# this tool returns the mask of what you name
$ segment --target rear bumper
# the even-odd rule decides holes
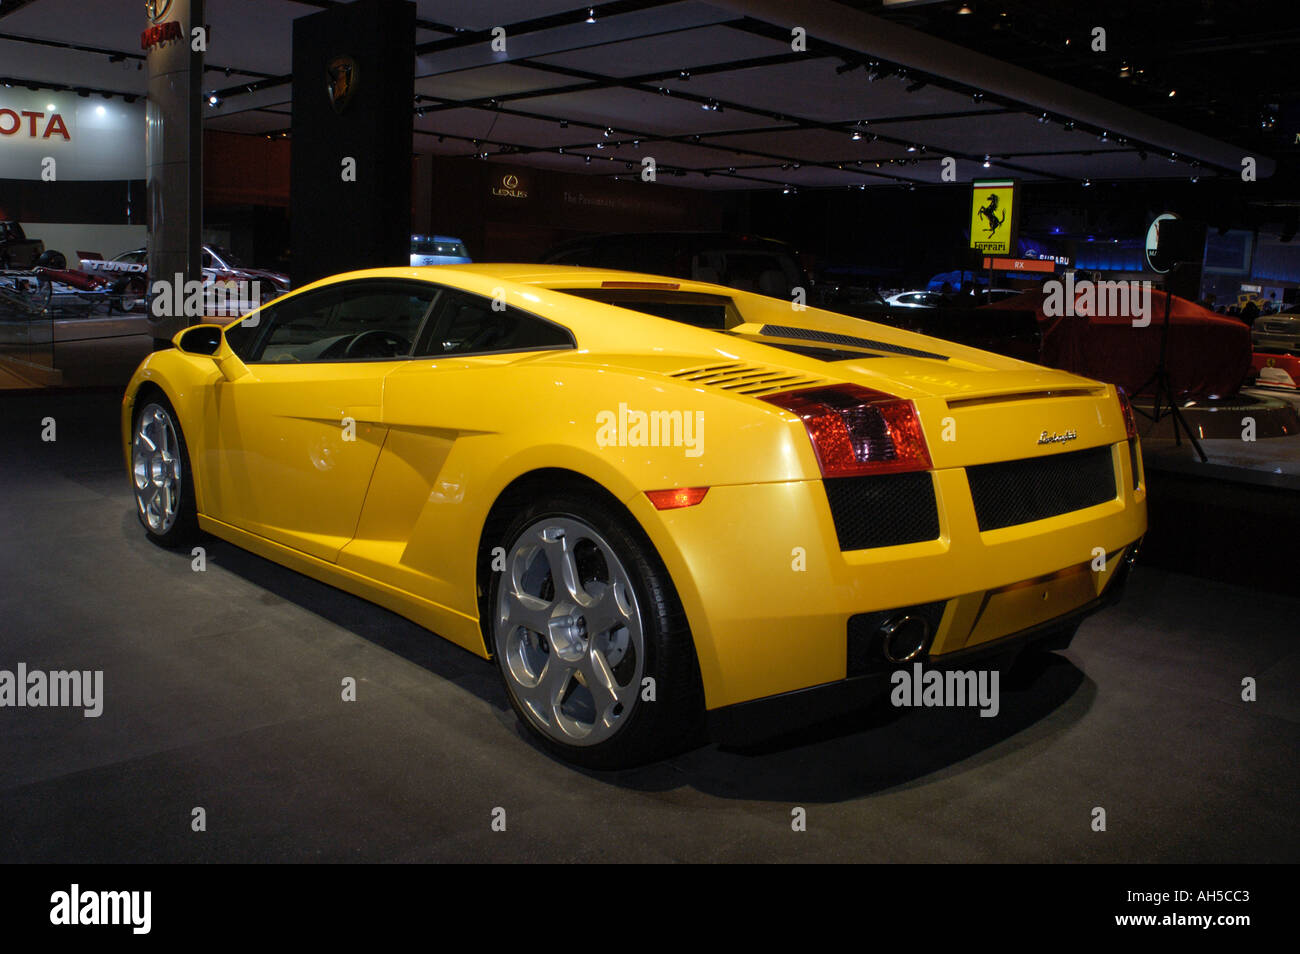
[[[889,693],[891,674],[897,667],[889,667],[825,684],[710,710],[706,714],[707,732],[713,741],[728,744],[743,744],[762,740],[865,707]],[[1127,549],[1102,595],[1076,609],[1011,634],[972,647],[916,660],[932,670],[1005,666],[1029,645],[1046,650],[1067,649],[1079,624],[1090,615],[1120,600],[1139,547],[1136,543]]]
[[[1126,442],[1109,446],[1118,489],[1115,499],[1074,511],[1017,525],[981,530],[964,468],[932,471],[939,526],[935,540],[842,551],[825,488],[820,480],[712,487],[699,506],[657,512],[642,494],[627,503],[663,559],[685,609],[694,641],[708,711],[835,683],[861,674],[853,664],[851,624],[860,625],[864,615],[942,602],[942,615],[932,622],[934,659],[1021,633],[1091,605],[1107,591],[1126,551],[1146,530],[1145,487]]]

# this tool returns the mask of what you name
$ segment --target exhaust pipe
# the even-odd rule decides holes
[[[879,628],[881,652],[888,663],[897,664],[910,662],[921,656],[928,650],[931,639],[930,624],[923,617],[908,615],[891,617]]]

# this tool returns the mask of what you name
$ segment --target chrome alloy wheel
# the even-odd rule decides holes
[[[181,499],[182,466],[180,445],[175,425],[168,410],[152,402],[144,408],[138,417],[132,443],[132,471],[137,505],[142,519],[154,534],[166,534],[175,523]]]
[[[595,529],[572,517],[541,518],[523,530],[508,553],[504,576],[498,588],[494,640],[513,697],[537,728],[554,741],[569,745],[591,746],[611,738],[626,722],[637,702],[645,660],[645,643],[642,620],[631,579],[609,543]]]

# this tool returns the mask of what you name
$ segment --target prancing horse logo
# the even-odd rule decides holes
[[[330,59],[327,65],[328,88],[331,104],[336,112],[342,113],[347,106],[354,92],[358,82],[359,70],[357,63],[351,56],[339,55]]]
[[[173,0],[145,0],[146,12],[151,22],[155,23],[162,19],[168,12],[172,4]]]

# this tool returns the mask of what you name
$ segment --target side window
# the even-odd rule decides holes
[[[573,337],[566,329],[509,305],[498,311],[493,308],[495,300],[453,289],[444,289],[417,349],[416,355],[430,356],[519,351],[574,347]]]
[[[340,283],[286,299],[260,310],[258,325],[248,329],[242,322],[227,331],[232,348],[246,361],[271,363],[395,359],[409,356],[440,292],[437,287],[421,283],[379,279]]]

